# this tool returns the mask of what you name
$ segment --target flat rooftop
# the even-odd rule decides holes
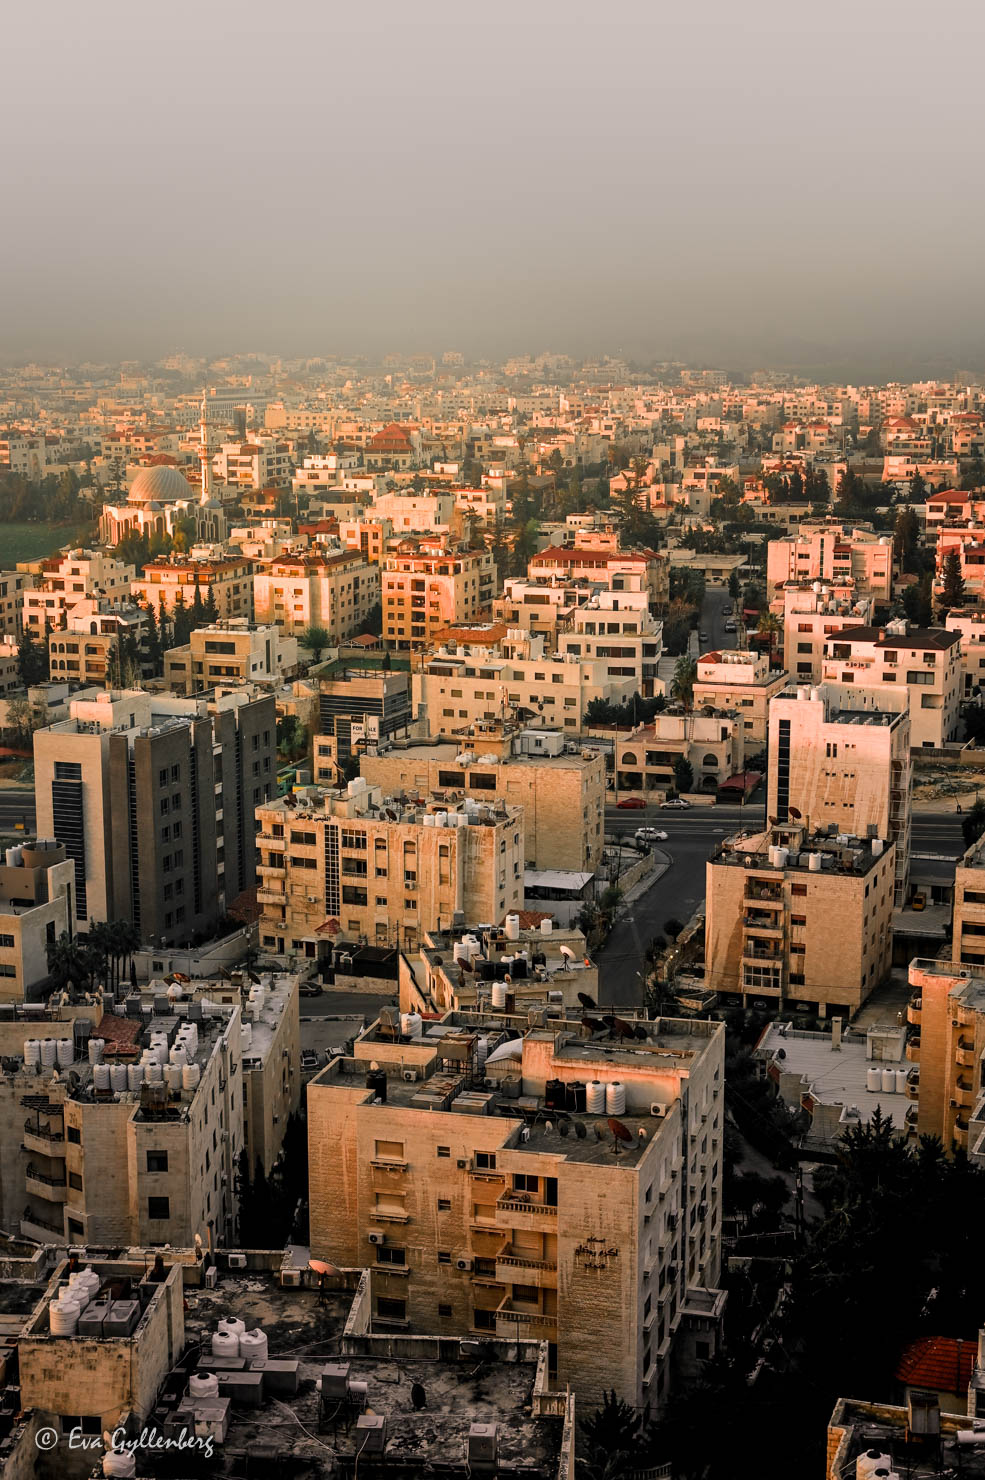
[[[804,829],[790,825],[754,834],[724,839],[712,857],[712,865],[775,871],[780,879],[788,872],[864,875],[877,865],[892,845],[884,840],[823,832],[806,835]],[[787,853],[782,865],[770,862],[769,850],[772,845],[780,846]],[[820,857],[820,866],[811,866],[811,857]]]
[[[808,1091],[820,1103],[858,1109],[861,1122],[869,1121],[877,1109],[884,1118],[892,1117],[897,1128],[902,1128],[905,1112],[913,1103],[904,1092],[867,1089],[868,1070],[910,1071],[911,1066],[904,1057],[905,1029],[887,1025],[881,1032],[887,1035],[898,1035],[899,1058],[868,1059],[866,1035],[846,1031],[839,1049],[833,1047],[831,1033],[796,1030],[788,1024],[774,1022],[769,1025],[759,1042],[758,1052],[768,1059],[781,1052],[784,1056],[776,1063],[783,1073],[802,1076]]]

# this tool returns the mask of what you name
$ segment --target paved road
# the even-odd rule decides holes
[[[0,831],[10,831],[23,822],[25,832],[32,833],[35,823],[35,794],[33,789],[1,787],[0,792]]]
[[[668,840],[655,846],[672,861],[660,880],[628,906],[598,955],[600,971],[600,1000],[607,1004],[633,1005],[642,999],[642,958],[652,937],[662,933],[666,920],[675,918],[683,922],[705,901],[705,863],[720,839],[747,827],[753,830],[764,826],[764,806],[760,802],[741,807],[734,805],[691,809],[685,813],[661,810],[655,807],[634,811],[606,808],[606,834],[631,835],[643,820],[668,832]]]
[[[736,647],[737,633],[725,633],[725,622],[729,620],[724,611],[725,607],[733,604],[725,586],[708,586],[706,590],[698,630],[708,634],[708,641],[699,643],[701,653]]]
[[[948,811],[932,812],[913,812],[911,819],[911,853],[937,853],[957,856],[965,850],[961,828],[963,817],[952,809]]]

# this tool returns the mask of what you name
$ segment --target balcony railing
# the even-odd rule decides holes
[[[955,1052],[955,1060],[957,1064],[963,1067],[973,1067],[975,1063],[975,1059],[974,1044],[963,1038],[959,1038]]]
[[[496,1204],[497,1211],[521,1214],[557,1216],[557,1207],[532,1201],[525,1201],[512,1194],[499,1198]]]
[[[918,1062],[920,1057],[920,1036],[914,1036],[909,1039],[906,1045],[905,1053],[908,1061],[914,1062]]]
[[[528,1324],[556,1328],[557,1324],[557,1317],[540,1312],[529,1312],[500,1307],[495,1312],[497,1321],[505,1321],[516,1324]]]
[[[922,999],[917,999],[909,1003],[907,1010],[907,1022],[914,1026],[920,1026],[922,1014],[921,1010],[922,1006]]]

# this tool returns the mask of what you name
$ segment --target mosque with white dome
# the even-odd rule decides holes
[[[131,483],[125,503],[104,504],[100,524],[100,537],[106,544],[114,545],[129,535],[173,535],[179,524],[189,518],[195,519],[197,540],[220,541],[225,537],[226,522],[221,503],[213,497],[203,497],[175,465],[162,463],[142,468]]]

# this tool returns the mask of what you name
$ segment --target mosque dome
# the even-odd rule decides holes
[[[194,496],[194,490],[188,481],[176,467],[165,464],[142,468],[133,481],[128,494],[128,502],[134,504],[146,504],[153,501],[168,504]]]

